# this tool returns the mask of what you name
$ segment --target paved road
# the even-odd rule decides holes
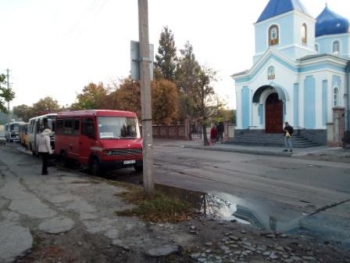
[[[344,151],[322,147],[310,149],[302,149],[295,151],[294,155],[300,158],[291,158],[290,154],[284,154],[280,148],[254,148],[223,145],[204,147],[195,142],[155,141],[155,148],[154,152],[156,181],[158,183],[211,193],[215,196],[239,208],[241,217],[259,218],[261,224],[268,228],[276,228],[276,221],[281,231],[297,226],[315,231],[322,230],[323,234],[332,235],[340,240],[349,240],[350,234],[350,163],[329,162],[302,158],[308,154],[335,154],[344,155]],[[270,221],[274,221],[273,226]]]

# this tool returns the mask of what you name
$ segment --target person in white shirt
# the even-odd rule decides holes
[[[47,171],[48,165],[48,160],[52,150],[51,151],[50,140],[50,136],[51,131],[49,128],[45,128],[40,134],[39,133],[37,138],[38,146],[38,151],[43,161],[42,168],[42,175],[48,175],[48,169]]]

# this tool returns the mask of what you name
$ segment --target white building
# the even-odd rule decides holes
[[[251,69],[232,75],[235,81],[237,105],[236,111],[237,117],[236,130],[255,130],[265,133],[281,133],[284,121],[288,121],[302,136],[322,144],[332,141],[340,141],[349,129],[349,104],[350,40],[349,21],[333,12],[326,6],[322,13],[316,18],[312,18],[299,0],[270,0],[255,24],[255,54],[253,58],[254,63]]]

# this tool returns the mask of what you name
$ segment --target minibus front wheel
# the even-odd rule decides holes
[[[32,144],[30,143],[29,147],[31,152],[32,152],[32,155],[35,156],[37,155],[34,149],[33,148]]]
[[[103,176],[105,172],[104,173],[104,169],[101,166],[99,161],[96,157],[92,157],[90,160],[90,165],[89,163],[90,169],[90,173],[95,176]]]
[[[134,168],[137,173],[143,172],[143,165],[135,165]]]
[[[65,151],[61,151],[58,160],[59,158],[59,164],[64,167],[68,167],[69,165],[69,161],[67,155]]]

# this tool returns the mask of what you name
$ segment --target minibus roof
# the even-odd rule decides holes
[[[45,114],[33,117],[29,119],[29,121],[34,119],[47,118],[49,119],[54,117],[54,119],[57,115],[57,113],[47,113],[49,114]]]
[[[59,112],[57,115],[57,117],[64,117],[83,116],[96,116],[115,117],[137,117],[136,113],[129,111],[114,110],[98,109],[92,109],[90,110],[83,110],[64,112]]]

